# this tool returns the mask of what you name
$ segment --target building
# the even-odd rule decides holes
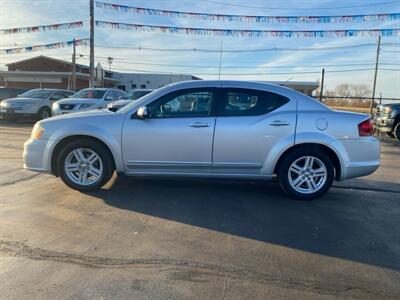
[[[34,88],[54,88],[71,89],[72,85],[72,63],[70,62],[57,59],[45,56],[38,56],[36,57],[22,60],[8,64],[7,63],[8,71],[0,71],[0,86],[23,88],[29,89]],[[175,82],[190,80],[200,80],[200,78],[190,75],[168,74],[132,73],[123,73],[104,70],[99,62],[96,67],[96,80],[95,85],[99,87],[114,87],[125,91],[138,88],[146,88],[155,89],[168,84]],[[318,81],[312,82],[286,81],[282,82],[278,81],[269,81],[272,83],[292,88],[309,95],[320,86]],[[77,90],[89,87],[89,67],[81,64],[76,64]]]
[[[0,71],[0,86],[24,88],[30,89],[35,88],[55,88],[70,89],[72,86],[72,63],[70,62],[57,59],[45,56],[39,56],[33,58],[25,59],[5,65],[8,67],[8,71]],[[89,84],[89,67],[80,64],[76,64],[76,83],[77,89],[87,88]],[[110,73],[105,72],[103,82],[97,82],[97,86],[113,87],[117,84],[117,80],[112,78]]]
[[[113,72],[112,78],[119,80],[116,87],[126,91],[132,89],[140,88],[144,88],[155,89],[174,82],[184,81],[191,80],[200,80],[200,78],[190,75],[166,74],[161,74],[127,73],[123,73]]]
[[[0,86],[24,88],[30,89],[35,88],[54,88],[71,89],[72,85],[72,63],[67,61],[57,59],[45,56],[37,56],[37,57],[26,59],[11,63],[6,65],[8,69],[7,71],[0,71]],[[95,85],[99,87],[115,87],[124,90],[128,90],[138,88],[151,88],[155,89],[168,84],[179,81],[201,79],[194,76],[188,75],[159,74],[122,73],[104,70],[99,62],[96,67],[96,75],[97,79]],[[81,64],[76,64],[76,82],[77,90],[89,87],[89,67]]]

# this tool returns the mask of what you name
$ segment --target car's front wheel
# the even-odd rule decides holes
[[[43,108],[42,108],[38,111],[37,116],[38,119],[41,120],[51,117],[51,113],[50,109],[49,109],[45,107]]]
[[[109,181],[112,176],[114,169],[112,159],[109,153],[101,143],[91,140],[79,139],[67,144],[60,153],[58,157],[58,169],[61,178],[65,184],[74,189],[81,191],[88,191],[95,190],[99,188]]]
[[[394,134],[398,141],[400,141],[400,122],[398,122],[394,130]]]
[[[334,166],[329,156],[319,149],[312,147],[305,147],[303,148],[299,148],[294,151],[289,152],[283,159],[280,164],[277,172],[278,174],[278,181],[285,192],[291,197],[302,200],[311,200],[319,197],[326,193],[333,183],[334,177]]]

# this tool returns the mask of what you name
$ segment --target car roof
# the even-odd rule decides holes
[[[36,90],[40,90],[53,91],[63,91],[70,92],[74,92],[74,91],[63,89],[47,88],[34,88],[36,89],[31,89],[26,91]]]

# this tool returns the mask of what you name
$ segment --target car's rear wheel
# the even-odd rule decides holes
[[[38,119],[41,120],[51,117],[51,112],[48,108],[44,107],[45,108],[42,108],[38,111],[37,116]]]
[[[108,182],[112,176],[114,169],[112,159],[110,155],[103,145],[95,141],[79,139],[66,145],[60,153],[58,159],[58,164],[57,164],[60,176],[65,184],[74,189],[82,191],[89,191],[98,189]]]
[[[312,147],[306,147],[304,148],[299,148],[294,151],[289,152],[282,160],[278,168],[278,181],[285,192],[291,197],[302,200],[311,200],[319,197],[326,193],[333,183],[334,177],[334,166],[330,158],[322,151]]]

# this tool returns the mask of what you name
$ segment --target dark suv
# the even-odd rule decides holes
[[[375,128],[381,132],[386,132],[390,137],[397,138],[400,142],[400,103],[391,103],[393,104],[378,105],[376,113],[373,120]]]

